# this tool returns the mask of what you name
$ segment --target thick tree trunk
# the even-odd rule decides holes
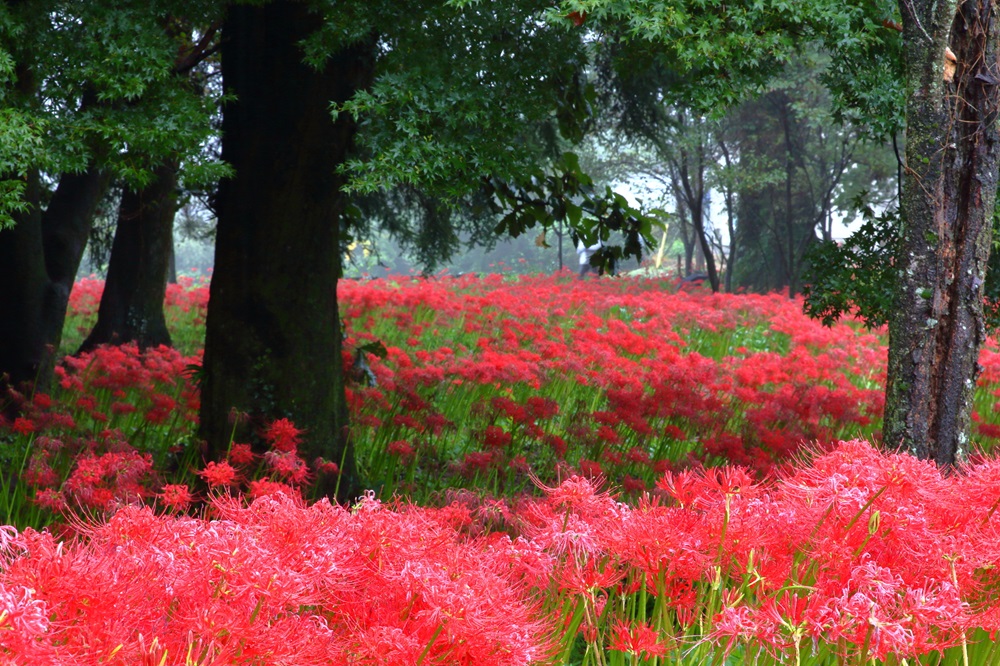
[[[95,326],[81,346],[80,351],[88,351],[101,344],[122,344],[134,342],[141,348],[172,344],[166,324],[163,307],[172,242],[173,219],[177,209],[177,164],[165,164],[155,169],[153,182],[140,189],[126,188],[121,199],[105,284]]]
[[[299,2],[276,2],[261,6],[231,5],[223,30],[222,66],[225,93],[235,99],[224,108],[222,158],[234,167],[237,176],[221,182],[217,199],[218,219],[215,266],[211,285],[202,386],[201,429],[211,458],[223,458],[234,430],[231,410],[249,416],[238,420],[235,438],[259,445],[259,428],[275,418],[287,417],[305,431],[301,453],[311,464],[318,456],[341,466],[340,480],[320,476],[324,491],[331,495],[335,487],[340,498],[352,498],[360,490],[349,433],[341,353],[341,338],[336,291],[340,267],[339,219],[345,203],[336,167],[345,160],[357,126],[346,113],[333,122],[329,103],[345,101],[370,82],[374,64],[374,44],[351,46],[334,55],[321,72],[304,65],[300,41],[320,25],[320,19]]]
[[[109,178],[93,166],[81,174],[63,174],[43,213],[40,206],[40,188],[37,174],[29,174],[25,196],[31,207],[29,211],[19,215],[14,228],[0,232],[0,293],[0,376],[6,376],[11,385],[44,388],[47,384],[61,340],[69,298],[97,207],[108,189]]]
[[[902,252],[899,257],[900,285],[891,324],[884,444],[950,466],[967,451],[973,392],[979,370],[978,355],[985,336],[982,307],[984,278],[988,260],[997,182],[997,110],[1000,99],[996,7],[985,0],[967,0],[959,4],[957,16],[954,3],[911,0],[900,3],[904,24],[908,82],[906,164],[901,205],[904,219]],[[958,61],[952,82],[945,81],[945,50],[949,43]]]

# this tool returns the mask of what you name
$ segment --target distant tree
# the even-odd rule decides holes
[[[623,20],[637,39],[657,45],[696,78],[698,85],[686,87],[691,99],[716,105],[746,95],[777,72],[810,41],[825,43],[833,60],[826,81],[836,97],[840,113],[867,123],[879,136],[898,136],[906,109],[899,244],[894,255],[894,308],[889,320],[889,359],[883,444],[950,466],[967,451],[978,355],[985,336],[983,300],[998,176],[996,119],[1000,95],[995,5],[985,0],[880,2],[765,2],[736,6],[722,1],[662,3],[656,0],[566,0],[559,10],[587,12],[591,26],[607,25],[619,31]],[[697,76],[709,70],[714,77]]]

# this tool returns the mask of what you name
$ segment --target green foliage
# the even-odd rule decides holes
[[[837,119],[865,127],[871,138],[882,140],[901,133],[905,124],[904,114],[905,82],[902,33],[894,27],[899,23],[899,4],[894,0],[875,0],[846,4],[842,22],[826,32],[822,41],[825,49],[830,55],[830,63],[821,80],[831,93]]]
[[[42,203],[23,201],[24,188],[15,181],[36,170],[47,175],[43,182],[54,182],[63,173],[80,173],[97,162],[117,180],[138,188],[149,182],[154,167],[169,159],[185,163],[184,182],[204,185],[227,173],[212,157],[199,156],[208,137],[214,132],[211,121],[217,103],[201,71],[191,76],[191,63],[184,59],[192,54],[191,35],[203,33],[222,8],[211,2],[162,3],[152,7],[146,2],[130,1],[113,3],[60,0],[51,2],[6,6],[0,15],[0,35],[9,46],[0,53],[0,95],[5,105],[0,117],[0,173],[7,178],[0,190],[0,222],[9,221],[11,212]]]
[[[891,258],[899,256],[900,230],[899,210],[890,209],[878,214],[863,203],[863,195],[856,200],[865,222],[841,245],[830,241],[815,245],[808,255],[810,265],[805,277],[808,283],[804,290],[806,315],[820,319],[826,325],[831,325],[842,317],[857,316],[870,329],[888,324],[898,284],[899,272]],[[995,210],[993,218],[993,245],[987,270],[984,304],[985,325],[989,332],[1000,331],[1000,270],[1000,214]],[[933,294],[929,288],[919,296],[930,298]]]
[[[623,196],[615,192],[608,186],[601,190],[595,186],[591,178],[581,171],[578,156],[571,152],[565,152],[549,172],[537,168],[527,177],[512,183],[493,178],[489,182],[494,212],[503,215],[496,227],[496,233],[506,233],[516,237],[537,225],[547,229],[559,221],[567,221],[576,236],[589,246],[598,242],[607,243],[611,232],[620,232],[624,239],[623,246],[606,247],[591,260],[594,265],[611,270],[625,257],[641,259],[643,248],[653,247],[652,230],[655,220],[654,216],[634,209]]]
[[[395,13],[382,34],[377,77],[372,86],[333,111],[351,114],[360,121],[359,143],[362,153],[343,167],[351,178],[351,192],[369,193],[407,185],[444,201],[456,202],[478,189],[484,177],[514,179],[557,152],[560,130],[572,138],[592,94],[580,75],[588,60],[585,45],[579,33],[571,33],[543,17],[547,4],[536,0],[514,0],[499,6],[477,4],[461,6],[417,2]]]
[[[857,316],[869,327],[877,327],[887,324],[898,282],[898,270],[888,257],[897,256],[900,241],[898,211],[893,209],[878,214],[858,200],[864,220],[863,225],[840,246],[835,242],[822,242],[812,248],[808,256],[809,266],[805,274],[805,312],[811,317],[821,319],[825,325],[831,325],[843,316]]]
[[[659,92],[667,98],[700,110],[722,115],[727,109],[763,91],[772,79],[801,58],[806,48],[818,44],[832,55],[832,65],[823,79],[835,97],[838,115],[869,126],[877,137],[887,137],[901,128],[903,87],[900,33],[891,27],[898,18],[897,4],[890,0],[815,0],[805,3],[786,0],[767,0],[750,3],[733,3],[722,0],[683,0],[667,3],[657,0],[565,0],[549,14],[563,16],[571,12],[586,13],[588,28],[600,32],[604,43],[631,56],[618,62],[621,76],[644,71],[666,83]]]

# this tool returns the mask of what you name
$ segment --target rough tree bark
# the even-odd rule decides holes
[[[173,222],[178,205],[176,193],[178,164],[168,163],[155,168],[153,180],[141,189],[126,188],[121,199],[105,284],[95,325],[79,350],[88,351],[101,344],[122,344],[134,342],[141,348],[172,344],[166,324],[163,307],[173,239]]]
[[[357,126],[346,113],[333,122],[329,103],[345,101],[370,82],[374,66],[374,42],[347,47],[332,56],[320,72],[304,64],[299,42],[320,25],[320,17],[309,12],[304,2],[276,2],[261,6],[232,5],[223,26],[222,68],[225,92],[235,99],[224,107],[222,158],[234,167],[236,176],[221,182],[216,203],[218,218],[215,264],[211,288],[202,379],[201,431],[210,458],[224,458],[234,429],[231,411],[249,415],[236,421],[235,438],[259,446],[259,428],[275,418],[287,417],[305,431],[300,451],[310,463],[320,456],[341,466],[340,480],[320,476],[323,491],[350,500],[360,489],[349,435],[341,352],[341,334],[336,293],[340,259],[339,220],[345,201],[336,167],[345,160]]]
[[[901,204],[904,222],[902,248],[897,260],[901,280],[891,320],[886,411],[883,434],[884,443],[945,466],[954,464],[967,450],[974,385],[979,372],[978,355],[985,336],[983,316],[983,284],[989,253],[997,180],[997,112],[1000,93],[997,51],[997,8],[988,0],[965,0],[959,3],[930,0],[901,0],[908,89],[905,171]],[[944,69],[948,45],[958,61],[953,76]]]

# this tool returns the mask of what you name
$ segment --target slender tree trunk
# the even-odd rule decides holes
[[[725,291],[730,294],[733,290],[732,282],[733,268],[739,258],[736,228],[736,206],[733,187],[726,185],[723,189],[726,205],[727,225],[730,247],[726,264],[724,283]],[[720,139],[718,143],[725,167],[729,170],[732,165],[728,147],[725,140]]]
[[[169,251],[168,265],[167,280],[167,284],[177,284],[176,251],[173,236],[173,229],[171,229]]]
[[[979,371],[978,355],[985,336],[983,317],[983,283],[988,260],[997,183],[997,112],[1000,99],[996,6],[985,0],[967,0],[958,4],[927,0],[908,0],[900,3],[903,18],[908,90],[905,171],[901,204],[904,219],[902,249],[899,259],[900,285],[891,321],[886,410],[883,435],[884,444],[948,466],[967,452],[973,393]],[[945,81],[945,50],[949,43],[958,61],[953,81]]]
[[[719,277],[711,245],[705,226],[704,193],[704,172],[705,166],[702,152],[699,148],[699,154],[694,164],[695,172],[693,177],[689,170],[690,154],[682,149],[678,169],[682,190],[686,205],[691,214],[692,225],[704,260],[710,285],[713,292],[719,293],[720,287]]]
[[[697,247],[697,240],[693,225],[688,218],[690,210],[686,203],[686,199],[680,182],[677,165],[671,164],[671,185],[678,219],[680,223],[679,227],[684,253],[684,265],[683,276],[688,276],[692,274],[694,269],[694,258]]]
[[[793,198],[793,183],[796,166],[793,154],[793,144],[791,136],[791,128],[794,113],[787,98],[782,95],[779,115],[785,142],[785,190],[784,233],[783,237],[779,237],[779,252],[783,251],[786,271],[788,294],[790,298],[794,298],[796,294],[795,219],[795,210]]]
[[[101,344],[122,344],[134,342],[141,348],[172,344],[163,310],[167,275],[172,245],[173,220],[177,209],[177,164],[166,164],[155,168],[153,182],[140,189],[126,188],[121,199],[105,284],[95,326],[81,346],[80,351],[88,351]]]
[[[63,174],[57,187],[41,219],[46,270],[49,281],[43,328],[47,344],[55,350],[59,348],[71,293],[90,233],[94,217],[101,201],[107,193],[111,184],[110,176],[94,165],[81,174]]]
[[[222,158],[234,167],[236,176],[221,182],[217,198],[218,219],[215,262],[208,315],[202,385],[201,430],[211,459],[224,458],[234,429],[231,412],[247,416],[235,421],[235,438],[260,446],[259,429],[275,418],[287,417],[306,432],[299,452],[311,463],[319,456],[340,466],[340,478],[320,477],[322,490],[348,500],[360,490],[348,428],[337,295],[340,266],[340,218],[345,201],[336,167],[346,159],[357,126],[347,114],[331,119],[330,103],[345,101],[370,82],[374,66],[374,41],[342,49],[319,71],[304,65],[300,42],[322,22],[303,2],[275,2],[263,6],[231,5],[223,29],[222,67],[225,93],[233,99],[224,107]]]

